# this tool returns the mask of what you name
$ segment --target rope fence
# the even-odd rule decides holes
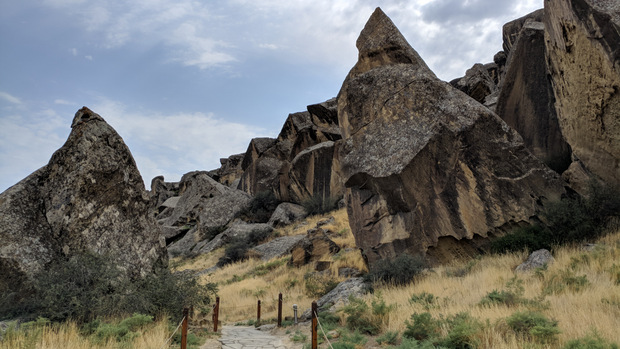
[[[183,317],[183,318],[179,323],[175,330],[172,334],[160,348],[160,349],[164,349],[170,341],[174,336],[183,323],[186,319],[186,317]]]

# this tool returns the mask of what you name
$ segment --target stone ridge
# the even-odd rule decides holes
[[[359,51],[359,56],[357,64],[353,68],[352,73],[357,74],[367,71],[375,67],[390,64],[410,64],[426,70],[432,74],[426,64],[417,53],[407,42],[403,36],[388,16],[378,7],[377,7],[369,19],[356,42],[356,46]]]

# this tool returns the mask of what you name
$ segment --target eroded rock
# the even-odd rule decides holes
[[[339,155],[346,192],[349,221],[358,246],[362,248],[370,264],[379,259],[392,258],[400,253],[421,254],[439,263],[452,254],[445,251],[440,238],[456,240],[456,246],[469,246],[475,251],[491,236],[505,232],[516,224],[536,221],[546,200],[558,199],[564,191],[563,184],[558,175],[543,164],[526,149],[520,136],[496,115],[477,102],[436,77],[381,10],[376,9],[357,40],[359,59],[346,78],[338,97],[338,115],[344,141]]]

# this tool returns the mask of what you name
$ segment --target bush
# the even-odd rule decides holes
[[[267,190],[259,192],[252,198],[247,208],[246,208],[239,212],[237,216],[243,220],[250,223],[267,223],[280,202],[272,191]]]
[[[479,344],[479,337],[482,331],[482,324],[476,319],[472,317],[467,313],[463,312],[450,317],[446,320],[449,330],[448,334],[445,337],[438,341],[438,345],[450,348],[464,349],[473,348],[477,348]]]
[[[325,295],[338,286],[339,283],[336,279],[329,275],[320,274],[311,272],[304,275],[305,287],[305,293],[310,297],[315,298],[319,298]]]
[[[403,337],[412,339],[421,340],[431,339],[437,337],[439,334],[441,323],[439,320],[433,319],[430,313],[426,312],[421,314],[415,313],[411,316],[411,322],[407,320],[405,323],[407,328],[403,334]]]
[[[379,260],[373,265],[370,271],[365,277],[366,281],[391,283],[397,285],[403,285],[410,282],[426,268],[426,263],[422,257],[416,256],[412,256],[404,253],[391,260]]]
[[[521,336],[527,340],[533,340],[539,343],[553,343],[557,341],[557,336],[560,332],[557,325],[557,322],[548,319],[542,314],[538,312],[528,311],[523,312],[517,312],[511,315],[506,321],[509,326],[516,334]]]
[[[572,271],[567,269],[546,277],[543,283],[543,295],[556,294],[561,294],[567,291],[574,292],[572,293],[580,292],[589,286],[590,283],[585,275],[578,276]]]
[[[225,249],[224,255],[217,261],[217,266],[221,267],[225,265],[245,260],[248,258],[247,253],[250,248],[259,244],[268,238],[271,234],[271,232],[266,230],[254,230],[245,237],[237,237],[231,240]]]
[[[383,324],[387,318],[390,312],[394,310],[395,305],[387,305],[383,299],[380,296],[373,300],[370,307],[364,300],[351,296],[349,298],[349,303],[343,309],[343,311],[346,315],[346,327],[350,330],[375,335],[380,332]]]
[[[572,340],[566,343],[563,349],[617,349],[619,348],[618,344],[609,342],[602,338],[595,332],[593,333],[581,338]]]
[[[320,195],[314,195],[301,203],[305,210],[308,215],[315,215],[322,214],[336,210],[338,207],[338,203],[341,198],[337,197],[324,197]]]
[[[587,197],[576,196],[564,199],[558,202],[552,202],[548,204],[544,213],[550,228],[546,228],[536,225],[517,229],[513,232],[497,239],[492,244],[492,250],[498,253],[517,251],[527,249],[531,251],[543,248],[552,249],[552,246],[598,239],[604,232],[608,221],[620,218],[620,194],[616,189],[604,186],[594,181],[590,185]]]
[[[418,304],[422,305],[425,309],[425,310],[429,310],[432,308],[437,308],[439,307],[438,302],[438,297],[437,297],[432,294],[425,292],[424,292],[417,294],[413,294],[409,300],[410,305],[411,304]]]
[[[56,261],[46,270],[39,273],[34,279],[35,296],[28,300],[31,311],[29,318],[43,316],[55,322],[70,319],[83,323],[102,317],[119,316],[134,313],[146,314],[155,316],[164,313],[180,317],[183,307],[191,305],[198,306],[209,304],[215,291],[215,284],[199,285],[194,277],[188,274],[173,274],[166,268],[143,278],[132,280],[105,256],[87,253],[69,259]]]
[[[399,335],[399,333],[395,331],[389,331],[376,338],[377,343],[381,345],[382,344],[396,345],[398,341]]]
[[[526,300],[522,297],[524,293],[523,280],[518,279],[515,275],[506,285],[506,289],[500,291],[494,290],[490,292],[478,303],[482,306],[486,306],[498,304],[502,304],[508,306],[514,306],[522,303]]]

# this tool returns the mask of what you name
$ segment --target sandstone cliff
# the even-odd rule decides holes
[[[551,0],[545,2],[544,24],[549,71],[553,85],[557,114],[563,135],[572,148],[574,156],[582,162],[587,169],[611,185],[620,186],[620,2],[605,0]]]
[[[338,114],[343,140],[339,156],[345,185],[349,219],[358,247],[362,248],[370,264],[381,258],[391,258],[401,253],[422,254],[437,262],[446,261],[456,256],[476,253],[480,241],[491,235],[502,233],[515,226],[535,221],[546,200],[559,198],[564,191],[563,184],[558,175],[543,164],[528,151],[519,135],[488,109],[435,76],[386,15],[378,8],[370,18],[357,41],[360,57],[344,82],[338,97]]]
[[[168,265],[164,241],[160,237],[160,228],[150,214],[149,198],[131,153],[119,135],[99,115],[84,107],[76,113],[72,125],[72,130],[65,144],[53,154],[48,164],[4,192],[0,196],[0,267],[1,283],[16,281],[24,282],[53,259],[64,258],[87,251],[107,256],[124,268],[133,278],[152,272],[154,268]]]

